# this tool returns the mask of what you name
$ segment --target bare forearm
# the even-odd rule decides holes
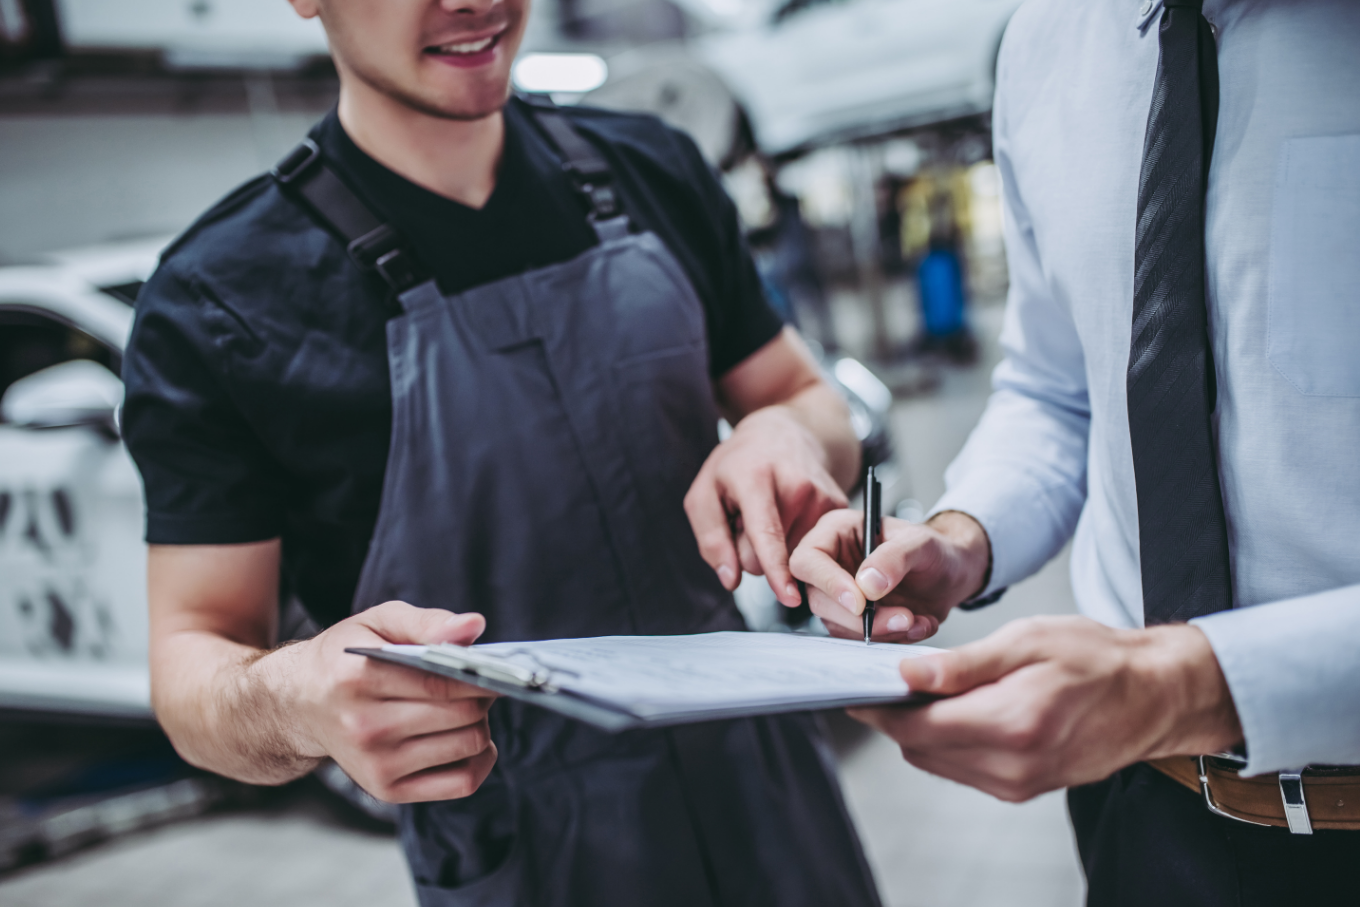
[[[861,449],[850,422],[849,411],[843,398],[827,384],[820,381],[809,386],[778,405],[784,408],[810,432],[823,451],[824,467],[844,490],[854,485],[861,467]]]
[[[482,617],[388,602],[341,621],[308,640],[271,649],[276,633],[281,544],[277,539],[257,543],[193,546],[151,545],[148,566],[152,699],[157,716],[179,753],[193,764],[253,784],[281,784],[307,773],[323,758],[330,757],[370,794],[395,803],[468,797],[486,777],[497,757],[486,718],[491,699],[479,688],[349,654],[346,650],[395,643],[471,644],[486,626]]]
[[[785,445],[794,444],[813,449],[824,470],[844,491],[855,483],[860,463],[860,446],[852,428],[846,401],[821,378],[816,361],[795,330],[789,327],[718,380],[716,392],[721,411],[732,424],[747,433],[756,432]],[[789,432],[791,420],[801,431]]]
[[[269,652],[209,632],[185,630],[159,641],[153,654],[152,691],[156,715],[178,752],[190,763],[231,778],[255,784],[282,784],[309,772],[319,760],[302,752],[306,747],[288,703],[287,682],[297,660],[290,647]]]

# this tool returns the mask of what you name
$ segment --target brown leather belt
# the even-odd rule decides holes
[[[1202,796],[1213,813],[1249,823],[1287,828],[1296,833],[1309,834],[1314,829],[1358,830],[1361,826],[1361,794],[1357,766],[1312,766],[1299,771],[1242,778],[1238,773],[1243,764],[1213,756],[1179,756],[1147,761],[1149,765]]]

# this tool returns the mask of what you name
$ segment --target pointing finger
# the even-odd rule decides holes
[[[697,541],[702,558],[715,570],[722,585],[730,592],[740,583],[740,566],[727,510],[707,472],[702,471],[684,498],[684,508]]]
[[[755,575],[763,575],[763,569],[749,537],[744,532],[739,534],[736,541],[741,567],[744,572]]]
[[[765,481],[745,488],[737,499],[741,510],[744,536],[749,540],[756,554],[761,568],[777,598],[784,605],[794,607],[800,604],[801,597],[789,569],[787,540],[777,502],[773,480],[768,477]]]

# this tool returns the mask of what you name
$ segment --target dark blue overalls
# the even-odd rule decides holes
[[[307,146],[281,164],[282,181],[351,241],[351,252],[394,284],[404,312],[386,325],[394,420],[380,512],[353,604],[357,611],[390,599],[487,615],[485,642],[621,634],[679,634],[744,628],[739,611],[700,556],[681,501],[718,437],[704,311],[680,264],[653,233],[632,234],[611,190],[608,164],[559,112],[537,109],[536,121],[568,161],[567,169],[589,202],[600,243],[574,259],[445,296],[432,280],[421,280],[398,235],[372,217]],[[780,716],[611,735],[516,701],[500,701],[490,713],[499,758],[487,782],[467,799],[409,805],[401,809],[402,840],[422,906],[493,905],[536,907],[747,907],[858,907],[879,904],[875,888],[841,798],[831,758],[809,715]]]

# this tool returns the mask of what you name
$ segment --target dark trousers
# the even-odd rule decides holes
[[[1312,836],[1292,835],[1287,829],[1250,825],[1210,814],[1202,797],[1140,762],[1100,782],[1068,790],[1068,804],[1088,885],[1088,907],[1262,907],[1352,905],[1360,903],[1358,832],[1316,830]]]

